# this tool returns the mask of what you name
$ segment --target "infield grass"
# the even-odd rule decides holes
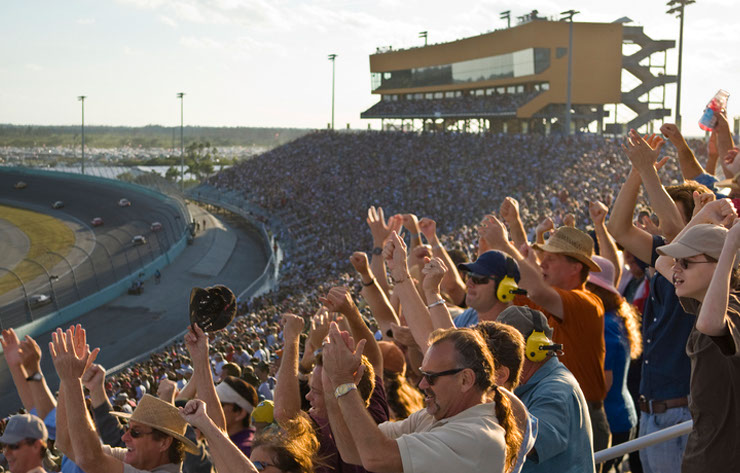
[[[75,242],[74,232],[60,220],[51,216],[40,213],[14,207],[0,205],[0,218],[7,220],[26,234],[30,242],[30,247],[26,258],[35,260],[49,270],[61,261],[61,257],[48,253],[52,251],[66,256]],[[29,261],[22,261],[12,269],[22,280],[26,284],[38,277],[45,274],[41,267]],[[20,283],[12,274],[2,271],[4,274],[0,275],[0,294],[19,287]]]

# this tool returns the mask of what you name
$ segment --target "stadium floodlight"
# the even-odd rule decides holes
[[[335,90],[335,60],[338,54],[328,54],[328,58],[332,63],[332,99],[331,122],[331,129],[334,130],[334,124]]]
[[[181,127],[180,125],[181,131],[181,141],[180,145],[181,151],[181,191],[185,192],[184,191],[184,150],[183,127],[183,105],[185,92],[182,92],[177,93],[177,98],[179,98],[181,103]]]
[[[572,64],[573,56],[572,52],[573,44],[573,17],[574,15],[581,13],[572,9],[561,13],[561,21],[569,21],[569,33],[568,56],[567,85],[567,93],[565,115],[565,128],[564,132],[566,135],[570,135],[571,121],[572,95]]]
[[[82,95],[77,97],[79,101],[81,101],[82,118],[81,121],[81,172],[84,176],[85,172],[85,159],[84,148],[85,144],[84,137],[84,101],[86,96]]]
[[[684,19],[684,10],[685,6],[695,3],[695,0],[670,0],[666,5],[670,7],[666,14],[676,14],[680,20],[678,61],[677,82],[676,108],[675,117],[675,124],[680,130],[681,126],[681,116],[680,112],[681,92],[682,62],[683,33]]]
[[[422,31],[420,32],[419,33],[419,38],[423,38],[424,40],[424,46],[427,46],[428,44],[428,31]]]
[[[506,19],[507,21],[507,28],[510,28],[511,26],[511,12],[512,11],[508,10],[500,13],[500,19]]]

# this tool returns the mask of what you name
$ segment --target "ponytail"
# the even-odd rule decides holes
[[[499,386],[495,386],[493,390],[494,392],[495,411],[499,424],[505,430],[505,442],[506,446],[505,455],[505,471],[510,472],[514,468],[522,442],[522,434],[516,424],[515,418],[512,409],[510,400],[507,395],[503,394]]]

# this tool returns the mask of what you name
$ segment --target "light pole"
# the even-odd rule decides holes
[[[182,92],[177,93],[177,98],[179,98],[181,103],[181,124],[180,128],[181,134],[180,132],[181,163],[181,191],[185,192],[184,191],[184,149],[183,126],[183,109],[184,97],[185,93]]]
[[[512,11],[508,10],[500,13],[500,19],[506,19],[507,21],[507,28],[510,28],[511,26],[511,12]]]
[[[81,118],[82,116],[81,125],[81,153],[82,157],[81,166],[81,172],[84,176],[85,172],[85,156],[84,125],[84,101],[86,96],[82,95],[77,97],[80,102],[81,100],[81,113],[82,111]]]
[[[695,3],[695,0],[671,0],[666,4],[670,8],[667,13],[670,14],[677,14],[680,21],[679,44],[678,61],[677,84],[675,123],[679,130],[681,129],[681,116],[680,112],[681,94],[682,61],[683,32],[684,18],[684,7],[691,4]]]
[[[565,134],[570,136],[571,122],[572,92],[572,62],[573,56],[572,52],[573,44],[573,16],[580,13],[580,12],[574,10],[570,10],[561,13],[562,17],[561,20],[569,21],[569,33],[568,56],[567,88],[567,90],[565,117]]]
[[[428,31],[421,31],[423,32],[419,32],[419,38],[423,38],[424,40],[424,46],[427,46],[428,44]]]
[[[332,63],[332,102],[331,125],[331,129],[334,130],[334,117],[335,95],[335,60],[338,54],[328,54],[328,58]]]

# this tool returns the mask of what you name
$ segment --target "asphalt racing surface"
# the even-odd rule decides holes
[[[192,245],[188,246],[173,263],[162,269],[162,282],[158,286],[153,280],[145,281],[143,295],[125,295],[70,322],[81,323],[88,333],[88,341],[91,346],[102,348],[97,362],[108,368],[121,364],[153,349],[184,331],[189,323],[187,307],[191,287],[205,287],[215,284],[225,284],[238,294],[261,275],[268,259],[258,234],[238,218],[211,215],[198,207],[190,206],[190,211],[196,220],[208,220],[206,230],[198,233]],[[146,196],[124,195],[103,185],[65,191],[65,182],[61,179],[53,189],[38,190],[39,201],[47,198],[49,213],[54,200],[65,200],[65,207],[61,211],[70,213],[75,219],[86,222],[97,216],[105,218],[105,224],[92,230],[99,242],[99,235],[106,231],[112,231],[124,243],[116,247],[111,246],[113,260],[117,264],[116,273],[120,278],[126,265],[124,251],[129,257],[129,265],[136,265],[137,250],[141,250],[140,260],[149,262],[147,246],[125,248],[124,234],[142,230],[156,220],[168,225],[162,213],[174,211],[155,202],[152,207]],[[198,266],[217,242],[216,234],[219,226],[236,235],[236,245],[227,263],[216,277],[200,276],[192,269]],[[0,357],[0,416],[4,416],[19,409],[20,402],[12,382],[4,357]],[[49,332],[35,337],[42,349],[42,370],[53,392],[58,388],[58,380],[48,353]],[[29,184],[26,189],[16,191],[12,186],[17,180],[0,169],[0,204],[10,195],[16,197],[16,192],[33,193],[33,179],[22,178]],[[132,203],[132,207],[120,208],[116,205],[120,198],[128,198]],[[110,258],[101,250],[101,267],[111,269],[104,261]],[[148,238],[155,241],[152,249],[154,256],[158,255],[156,238]],[[89,275],[84,284],[95,284],[94,277]],[[111,229],[116,224],[123,226],[121,232]],[[106,285],[112,282],[112,273],[105,281]],[[165,237],[164,230],[160,233],[163,246]],[[91,265],[83,262],[79,268]]]

